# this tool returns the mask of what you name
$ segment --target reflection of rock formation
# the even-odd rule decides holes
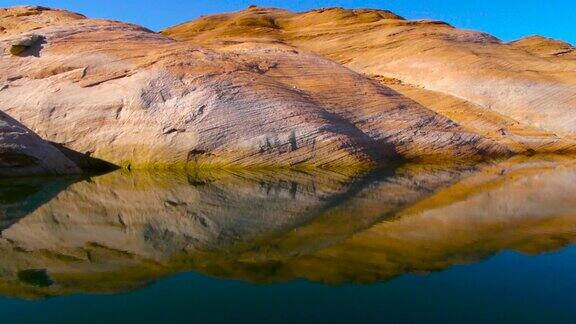
[[[0,247],[5,258],[0,261],[7,285],[20,285],[21,280],[17,280],[19,271],[34,269],[47,269],[47,275],[55,283],[52,287],[43,289],[24,284],[17,293],[27,295],[61,293],[78,290],[102,291],[124,289],[172,272],[195,269],[208,262],[215,265],[225,260],[241,261],[244,254],[259,263],[309,252],[328,246],[370,226],[389,213],[449,183],[459,176],[459,172],[402,169],[374,174],[352,175],[333,173],[318,173],[308,174],[300,172],[272,173],[221,172],[199,176],[134,174],[117,172],[75,184],[38,210],[7,229]],[[292,233],[308,226],[317,226],[328,229],[321,235],[304,233],[292,243]],[[330,216],[337,222],[326,228],[325,218],[330,225]]]
[[[486,168],[480,172],[413,205],[409,206],[389,221],[383,222],[341,243],[293,261],[290,266],[295,275],[328,282],[356,281],[367,282],[386,279],[409,272],[420,273],[441,270],[453,265],[479,261],[500,251],[510,249],[532,254],[556,250],[576,241],[576,193],[576,165],[572,162],[559,163],[548,161],[527,161],[522,163],[504,163]],[[321,273],[317,267],[332,270],[327,273]]]
[[[40,206],[53,198],[61,191],[74,181],[74,177],[47,177],[43,178],[20,178],[0,179],[0,232],[9,227],[15,222],[34,211]]]
[[[478,167],[458,168],[406,165],[393,171],[351,176],[337,173],[309,174],[296,172],[276,173],[212,173],[199,176],[134,174],[118,172],[75,184],[3,232],[0,247],[2,253],[0,291],[4,294],[35,297],[79,292],[108,292],[131,289],[176,272],[191,271],[258,282],[280,281],[300,277],[326,282],[367,282],[386,279],[408,272],[427,272],[443,269],[452,265],[477,261],[503,249],[513,249],[534,253],[556,249],[572,242],[576,231],[576,218],[572,217],[571,210],[576,204],[573,194],[576,165],[569,161],[535,160],[510,161]]]
[[[148,272],[147,267],[164,268],[174,256],[182,252],[215,251],[230,249],[259,238],[270,237],[310,221],[318,207],[329,201],[329,197],[345,191],[352,176],[332,173],[310,175],[300,172],[267,174],[219,173],[200,176],[133,174],[118,172],[75,184],[51,201],[4,231],[0,246],[3,256],[0,266],[5,277],[5,293],[13,294],[10,287],[16,287],[14,294],[32,295],[52,293],[52,287],[37,291],[38,287],[21,280],[30,276],[22,275],[22,271],[45,269],[51,281],[59,283],[61,279],[64,283],[56,289],[65,289],[66,284],[76,288],[86,281],[75,282],[74,276],[97,278],[101,274],[129,272],[132,267]],[[124,288],[140,281],[132,278],[126,283],[114,282]],[[93,285],[89,290],[107,290]]]

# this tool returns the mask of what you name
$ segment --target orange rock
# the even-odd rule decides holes
[[[135,168],[205,166],[232,167],[278,166],[321,167],[372,166],[399,159],[472,159],[512,154],[511,147],[465,129],[453,121],[358,73],[324,58],[280,43],[262,45],[242,44],[217,50],[174,40],[141,27],[114,21],[86,19],[81,15],[55,10],[19,7],[4,10],[3,15],[10,18],[2,23],[5,29],[0,38],[0,48],[32,33],[43,37],[43,43],[21,56],[3,55],[0,65],[0,73],[8,87],[0,92],[0,103],[8,113],[45,138],[78,152],[119,165]],[[364,23],[368,20],[403,21],[387,12],[355,11],[353,15],[341,10],[327,10],[328,20],[337,19],[348,24]],[[246,30],[276,31],[279,25],[265,16],[249,17],[232,23],[238,32]],[[260,12],[260,7],[248,11]]]
[[[484,130],[508,122],[530,130],[533,135],[507,138],[507,142],[514,141],[519,143],[514,150],[518,152],[527,150],[544,151],[574,151],[574,140],[576,133],[576,61],[567,59],[573,47],[567,44],[540,38],[532,38],[507,45],[489,34],[453,28],[446,23],[431,21],[409,21],[390,13],[377,10],[346,10],[339,8],[316,10],[300,13],[270,8],[258,8],[229,14],[209,16],[167,29],[163,33],[173,38],[221,50],[231,46],[258,46],[262,43],[283,43],[301,50],[312,51],[364,74],[379,76],[386,85],[395,86],[388,81],[393,80],[418,90],[402,93],[422,104],[422,98],[433,96],[445,102],[453,102],[452,97],[462,101],[461,114],[474,113],[469,108],[494,116],[501,116],[500,120],[487,123],[457,118],[468,130],[489,136]],[[248,28],[237,23],[256,19],[273,22],[274,28],[262,26]],[[456,108],[450,104],[426,106],[431,109],[450,118],[455,116],[444,112]],[[493,140],[500,141],[498,137],[491,136]],[[547,55],[543,57],[539,51]]]

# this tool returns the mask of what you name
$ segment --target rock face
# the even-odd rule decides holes
[[[35,45],[39,42],[41,41],[42,37],[34,34],[33,34],[22,37],[24,38],[14,40],[10,45],[9,43],[9,53],[13,55],[19,55],[29,50]]]
[[[545,57],[573,57],[576,53],[576,48],[570,44],[557,40],[543,37],[541,36],[536,35],[527,37],[521,39],[510,43],[513,46],[524,50],[533,54]]]
[[[331,61],[281,43],[256,46],[242,44],[218,51],[194,44],[179,42],[141,27],[114,21],[87,19],[81,15],[38,7],[20,7],[0,10],[0,47],[4,48],[0,64],[0,104],[6,112],[46,139],[83,154],[119,165],[136,168],[198,165],[215,166],[309,166],[317,167],[364,166],[381,164],[393,159],[470,159],[511,154],[515,150],[511,146],[470,130],[408,98],[397,91]],[[397,18],[389,12],[357,12],[359,22]],[[277,29],[267,19],[239,21],[238,28]],[[9,53],[12,46],[30,38],[36,39],[16,55]]]
[[[576,62],[570,58],[575,49],[571,45],[535,36],[509,45],[487,34],[453,28],[445,23],[434,21],[409,21],[391,13],[374,10],[349,10],[334,8],[298,13],[268,8],[251,8],[241,12],[209,16],[167,29],[163,33],[173,38],[207,46],[222,51],[239,45],[282,43],[300,49],[314,52],[374,78],[428,108],[448,117],[470,131],[512,146],[514,151],[573,151],[576,132]]]
[[[0,176],[40,175],[41,174],[71,174],[80,172],[79,168],[62,153],[52,145],[44,141],[37,135],[4,113],[0,111]]]

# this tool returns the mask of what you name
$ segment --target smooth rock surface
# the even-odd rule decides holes
[[[533,35],[508,43],[515,47],[520,48],[530,53],[545,57],[558,57],[563,58],[576,57],[576,48],[570,44],[562,41],[535,35]]]
[[[282,44],[268,44],[264,46],[239,46],[221,51],[174,40],[141,27],[114,21],[86,19],[81,15],[38,7],[19,7],[0,10],[0,47],[10,46],[14,41],[32,34],[42,36],[42,42],[17,55],[4,54],[0,61],[0,103],[5,111],[45,138],[77,152],[118,165],[134,168],[204,166],[306,166],[319,167],[372,166],[398,159],[472,159],[510,155],[513,147],[476,133],[404,96],[390,88],[329,60]],[[375,19],[369,11],[366,20]],[[383,12],[377,17],[389,15]]]
[[[80,169],[60,151],[14,119],[0,111],[0,176],[4,177],[9,176],[37,175],[46,174],[72,174],[79,173]]]
[[[455,28],[443,22],[423,20],[411,22],[389,12],[377,10],[347,10],[340,8],[321,9],[298,13],[272,8],[251,8],[240,12],[208,16],[167,29],[163,33],[173,38],[222,50],[232,46],[260,46],[271,43],[283,43],[299,49],[314,52],[374,78],[395,89],[402,86],[414,89],[400,92],[431,109],[454,120],[470,130],[504,143],[512,143],[514,151],[562,152],[575,150],[576,120],[576,63],[573,59],[574,47],[568,44],[540,37],[531,37],[518,42],[507,44],[488,34]]]

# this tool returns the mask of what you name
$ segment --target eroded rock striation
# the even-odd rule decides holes
[[[399,93],[456,122],[468,130],[507,145],[517,152],[537,151],[542,152],[574,151],[576,128],[576,63],[573,59],[574,47],[569,44],[541,37],[532,37],[508,44],[488,34],[455,28],[443,22],[425,20],[411,21],[382,10],[351,10],[332,8],[296,13],[279,9],[257,7],[234,13],[208,16],[167,29],[163,33],[173,38],[210,47],[220,51],[239,46],[246,47],[280,43],[316,53],[376,79]]]
[[[142,27],[116,21],[91,19],[67,11],[30,6],[0,9],[0,104],[3,110],[43,138],[79,155],[129,168],[246,167],[316,167],[375,166],[398,160],[465,160],[544,152],[564,153],[576,151],[576,63],[573,59],[574,48],[569,44],[537,36],[506,44],[488,34],[458,29],[440,21],[411,21],[385,10],[351,10],[332,8],[296,13],[279,9],[252,7],[241,12],[208,16],[156,33]]]
[[[561,41],[536,35],[525,37],[516,41],[510,42],[510,45],[520,48],[530,53],[545,57],[566,57],[564,58],[576,57],[576,48],[571,44]]]
[[[202,45],[181,42],[138,26],[114,21],[88,19],[81,15],[39,7],[18,7],[0,10],[0,47],[4,48],[0,63],[0,104],[6,112],[46,139],[74,151],[118,165],[134,168],[202,166],[310,166],[314,167],[373,166],[397,159],[472,159],[508,155],[514,152],[513,147],[471,130],[388,87],[323,57],[280,43],[273,43],[260,46],[239,46],[225,50],[215,50]],[[391,13],[367,11],[364,20],[393,18]],[[15,44],[27,45],[15,54],[11,52]],[[251,29],[254,23],[249,20],[243,23]]]

